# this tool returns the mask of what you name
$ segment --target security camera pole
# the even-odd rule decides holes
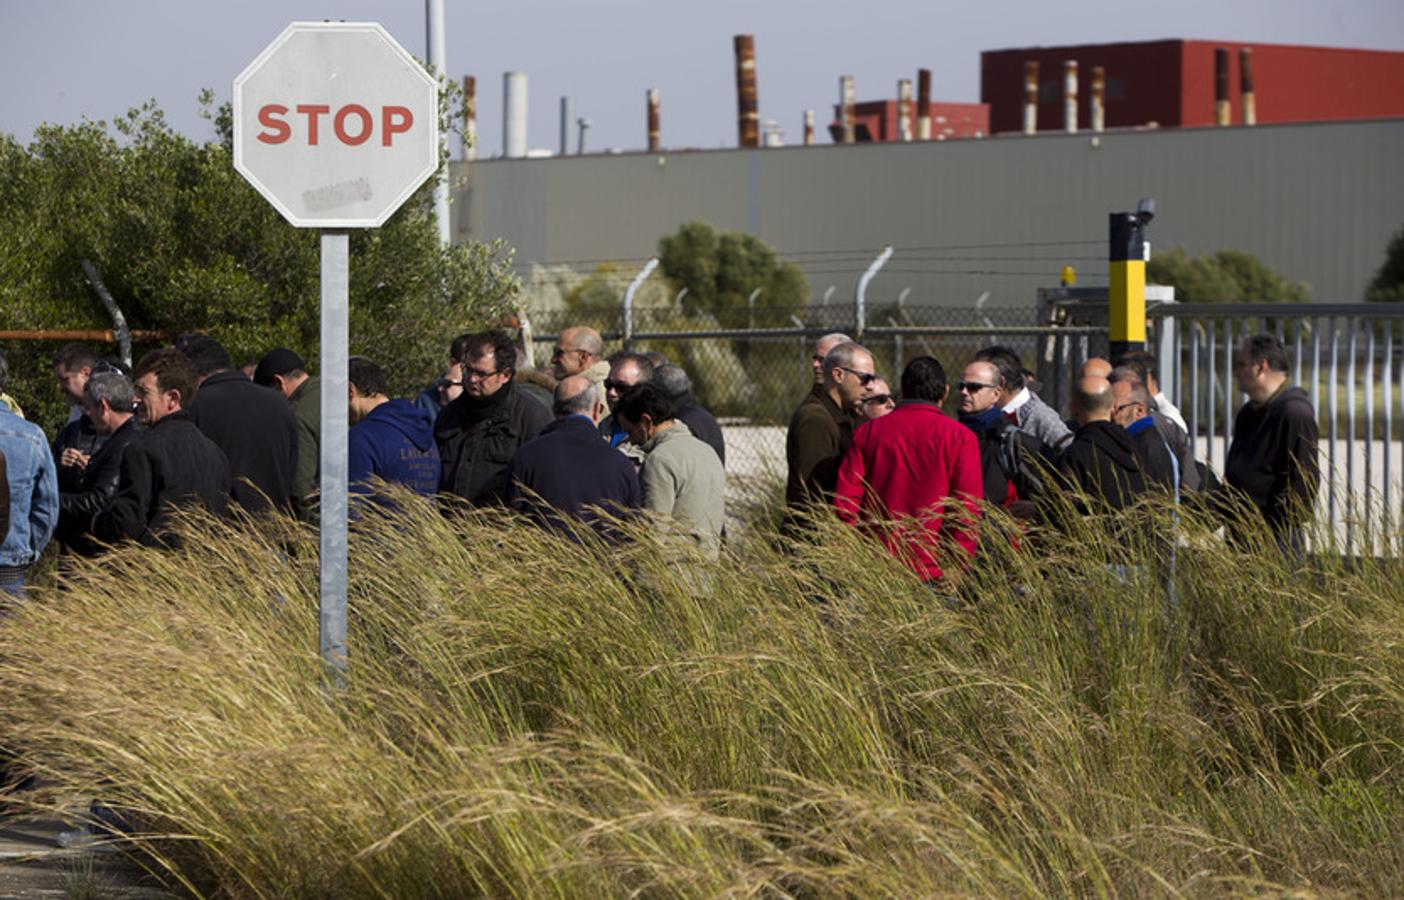
[[[1144,350],[1146,346],[1145,269],[1149,246],[1145,240],[1145,227],[1154,218],[1156,207],[1153,198],[1144,198],[1138,205],[1138,211],[1110,213],[1109,265],[1110,269],[1109,304],[1109,350],[1112,357],[1131,350]]]
[[[321,392],[322,438],[320,448],[320,649],[332,682],[344,685],[347,659],[347,554],[349,229],[380,227],[439,167],[438,87],[435,79],[377,23],[294,23],[288,26],[233,82],[234,166],[294,227],[321,229]]]

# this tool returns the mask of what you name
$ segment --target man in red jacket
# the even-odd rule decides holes
[[[976,528],[983,489],[979,449],[974,433],[940,411],[947,392],[946,374],[937,359],[923,356],[910,360],[900,379],[902,400],[890,414],[859,426],[839,471],[834,502],[840,519],[875,530],[890,554],[902,560],[925,581],[936,581],[944,576],[937,558],[954,544],[973,558],[976,545]]]

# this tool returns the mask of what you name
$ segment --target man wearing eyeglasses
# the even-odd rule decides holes
[[[830,349],[823,361],[824,378],[800,403],[791,418],[786,439],[787,479],[786,487],[787,523],[793,528],[796,513],[809,502],[829,503],[833,495],[840,465],[851,444],[854,426],[853,411],[867,389],[877,378],[871,353],[855,343],[845,342]]]
[[[591,327],[577,326],[563,330],[553,350],[551,361],[551,374],[558,382],[572,375],[584,374],[597,388],[602,398],[606,391],[604,384],[610,374],[610,364],[603,356],[603,341],[600,334]],[[606,400],[605,412],[609,413],[609,405]]]
[[[517,352],[511,337],[499,329],[472,334],[466,342],[463,364],[463,393],[440,412],[434,430],[442,464],[440,492],[455,495],[474,505],[500,505],[508,489],[507,467],[519,446],[537,437],[552,419],[548,409],[513,385]]]

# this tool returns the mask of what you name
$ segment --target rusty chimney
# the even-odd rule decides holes
[[[1227,126],[1231,124],[1229,53],[1228,48],[1215,48],[1215,125],[1220,126]]]
[[[647,135],[649,152],[655,153],[660,150],[660,95],[658,89],[649,89],[646,94],[647,104]]]
[[[846,75],[840,77],[841,136],[841,142],[845,144],[851,144],[855,142],[856,136],[856,108],[854,80],[853,76]]]
[[[476,112],[476,76],[469,75],[464,77],[463,83],[464,99],[464,112],[463,159],[468,160],[475,159],[477,154]]]
[[[931,139],[932,133],[931,100],[930,92],[931,88],[931,73],[929,69],[918,69],[917,108],[917,140],[927,141]]]
[[[1067,60],[1064,64],[1064,89],[1063,93],[1064,105],[1064,130],[1068,133],[1076,133],[1078,129],[1078,64],[1076,60]]]
[[[898,79],[898,106],[897,110],[898,124],[898,132],[901,141],[908,142],[912,141],[914,136],[913,119],[913,82],[909,79]]]
[[[1091,71],[1090,123],[1092,131],[1098,133],[1104,131],[1105,125],[1105,71],[1103,66],[1094,66]]]
[[[1251,126],[1256,124],[1256,115],[1255,96],[1251,62],[1252,53],[1251,48],[1244,47],[1239,49],[1241,105],[1242,121],[1244,125]]]
[[[734,39],[738,104],[739,147],[755,148],[760,146],[760,139],[755,52],[753,35],[737,35]]]
[[[815,142],[815,112],[811,109],[805,109],[803,116],[803,144],[806,146],[812,146]]]
[[[1023,119],[1023,134],[1034,134],[1037,130],[1038,91],[1039,64],[1036,60],[1025,61]]]

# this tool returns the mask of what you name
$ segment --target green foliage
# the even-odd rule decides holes
[[[125,547],[103,559],[78,561],[0,622],[0,722],[18,765],[44,774],[36,802],[92,795],[134,818],[146,864],[198,896],[803,896],[807,897],[1279,895],[1396,896],[1404,891],[1404,782],[1397,768],[1404,735],[1404,607],[1397,601],[1404,563],[1385,552],[1343,557],[1329,527],[1310,536],[1320,553],[1300,565],[1284,558],[1261,527],[1247,552],[1223,545],[1194,509],[1153,501],[1114,522],[1065,509],[1011,547],[1005,519],[987,534],[999,557],[971,568],[955,589],[931,590],[866,535],[817,510],[812,541],[786,543],[771,532],[740,536],[713,562],[641,523],[623,547],[548,535],[492,510],[452,518],[404,494],[397,515],[359,519],[350,537],[349,681],[329,698],[318,656],[316,533],[287,522],[225,523],[192,516],[182,552]],[[1172,598],[1161,580],[1167,546],[1180,552]],[[1398,548],[1399,532],[1371,536]]]
[[[756,301],[756,327],[767,327],[784,323],[790,311],[805,305],[809,295],[808,284],[801,270],[793,264],[779,260],[774,250],[758,238],[742,232],[718,232],[706,222],[691,222],[659,241],[660,268],[677,289],[687,288],[682,303],[685,310],[710,314],[723,323],[723,327],[748,327],[748,297],[757,289],[761,289]]]
[[[1404,301],[1404,226],[1392,238],[1386,252],[1386,257],[1367,289],[1366,299],[1370,301],[1385,302],[1397,302]]]
[[[1230,249],[1193,258],[1179,247],[1154,254],[1147,266],[1147,280],[1152,283],[1175,286],[1177,300],[1183,302],[1306,302],[1310,297],[1309,286],[1301,282],[1292,282],[1266,266],[1250,254]]]
[[[205,92],[206,117],[213,119],[219,137],[199,144],[171,130],[151,102],[112,121],[41,127],[27,148],[7,136],[0,137],[0,329],[108,329],[112,324],[80,269],[81,260],[92,260],[133,329],[169,332],[205,331],[222,341],[240,363],[277,346],[290,346],[312,361],[319,355],[319,243],[317,231],[293,228],[233,169],[229,107],[210,112]],[[351,349],[385,363],[395,392],[410,393],[436,375],[451,336],[496,319],[510,308],[519,286],[508,268],[510,254],[502,245],[439,245],[433,216],[431,179],[383,228],[351,232]],[[12,362],[12,392],[37,421],[52,427],[65,413],[47,362],[55,343],[0,346]]]

